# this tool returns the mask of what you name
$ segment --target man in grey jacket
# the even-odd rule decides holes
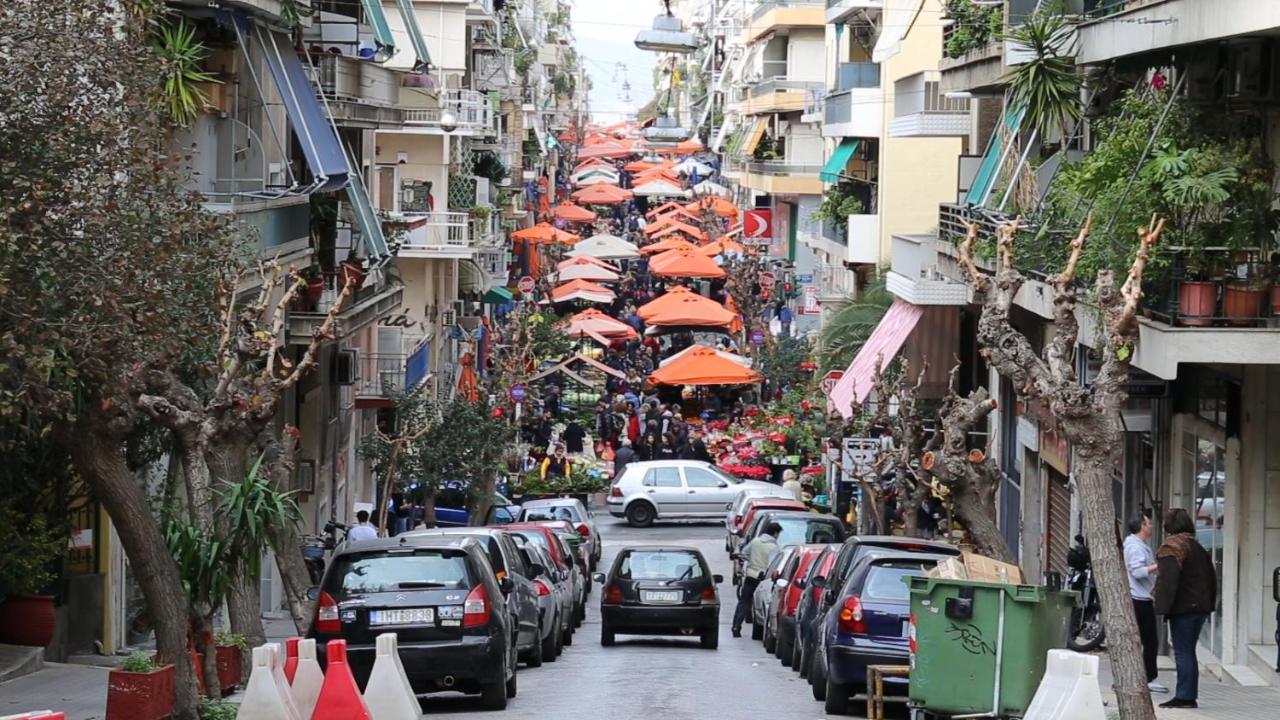
[[[1156,579],[1157,561],[1149,543],[1153,530],[1149,514],[1140,511],[1128,521],[1127,528],[1130,533],[1125,539],[1123,545],[1124,556],[1143,652],[1144,662],[1149,689],[1155,693],[1167,693],[1169,688],[1157,682],[1158,628],[1153,598],[1153,593]]]
[[[733,637],[741,637],[741,627],[750,609],[756,589],[778,549],[777,538],[782,528],[775,522],[770,522],[758,536],[751,541],[742,549],[741,554],[746,560],[732,625]]]

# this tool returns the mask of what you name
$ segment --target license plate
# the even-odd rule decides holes
[[[429,624],[433,623],[435,617],[434,608],[407,608],[405,609],[371,610],[369,614],[369,622],[370,626],[395,625],[406,625]]]
[[[682,597],[681,591],[644,591],[641,593],[643,602],[652,603],[677,603],[681,601]]]

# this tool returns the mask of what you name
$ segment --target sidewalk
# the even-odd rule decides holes
[[[1280,718],[1280,689],[1274,686],[1258,687],[1243,687],[1225,682],[1202,668],[1199,683],[1198,709],[1162,709],[1157,705],[1172,698],[1173,687],[1177,684],[1171,658],[1161,657],[1158,681],[1171,689],[1168,694],[1153,694],[1157,717],[1163,720],[1250,720],[1268,718]],[[1100,678],[1103,699],[1108,709],[1108,717],[1117,717],[1109,662],[1104,654],[1101,665]]]

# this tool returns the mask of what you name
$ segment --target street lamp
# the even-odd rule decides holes
[[[694,34],[684,30],[683,22],[671,14],[669,0],[664,0],[666,12],[654,18],[651,29],[643,30],[636,35],[635,44],[639,49],[652,51],[685,54],[691,53],[699,47],[698,39]]]
[[[442,113],[440,120],[440,126],[445,133],[450,133],[457,129],[458,123],[456,115],[447,110]]]
[[[642,131],[647,142],[656,146],[661,146],[665,144],[675,144],[689,138],[690,130],[682,126],[673,118],[668,115],[664,114],[656,117],[654,123]]]

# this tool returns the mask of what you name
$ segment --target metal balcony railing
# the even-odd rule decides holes
[[[406,234],[400,250],[422,250],[445,247],[467,247],[472,244],[469,214],[462,212],[409,212],[397,213],[390,218],[392,222],[406,226]]]
[[[454,115],[457,128],[475,131],[496,131],[495,116],[492,105],[487,95],[473,90],[441,90],[439,97],[439,108],[404,109],[404,119],[406,124],[439,126],[445,111]]]
[[[355,390],[356,395],[362,397],[388,397],[405,388],[405,380],[406,354],[394,354],[362,353],[358,360],[359,377]]]
[[[853,296],[857,288],[855,273],[841,265],[823,263],[819,267],[818,277],[819,283],[819,294],[824,297],[849,297]]]
[[[762,161],[748,163],[747,170],[752,174],[774,176],[817,176],[824,167],[820,164],[805,164],[791,163],[784,161]]]
[[[823,83],[818,81],[800,80],[792,80],[784,76],[774,76],[757,83],[749,88],[749,94],[751,98],[759,97],[779,92],[793,92],[806,93],[811,89],[821,88]]]
[[[875,88],[880,87],[880,65],[875,63],[851,62],[839,64],[837,76],[837,91],[842,91],[861,88]]]

